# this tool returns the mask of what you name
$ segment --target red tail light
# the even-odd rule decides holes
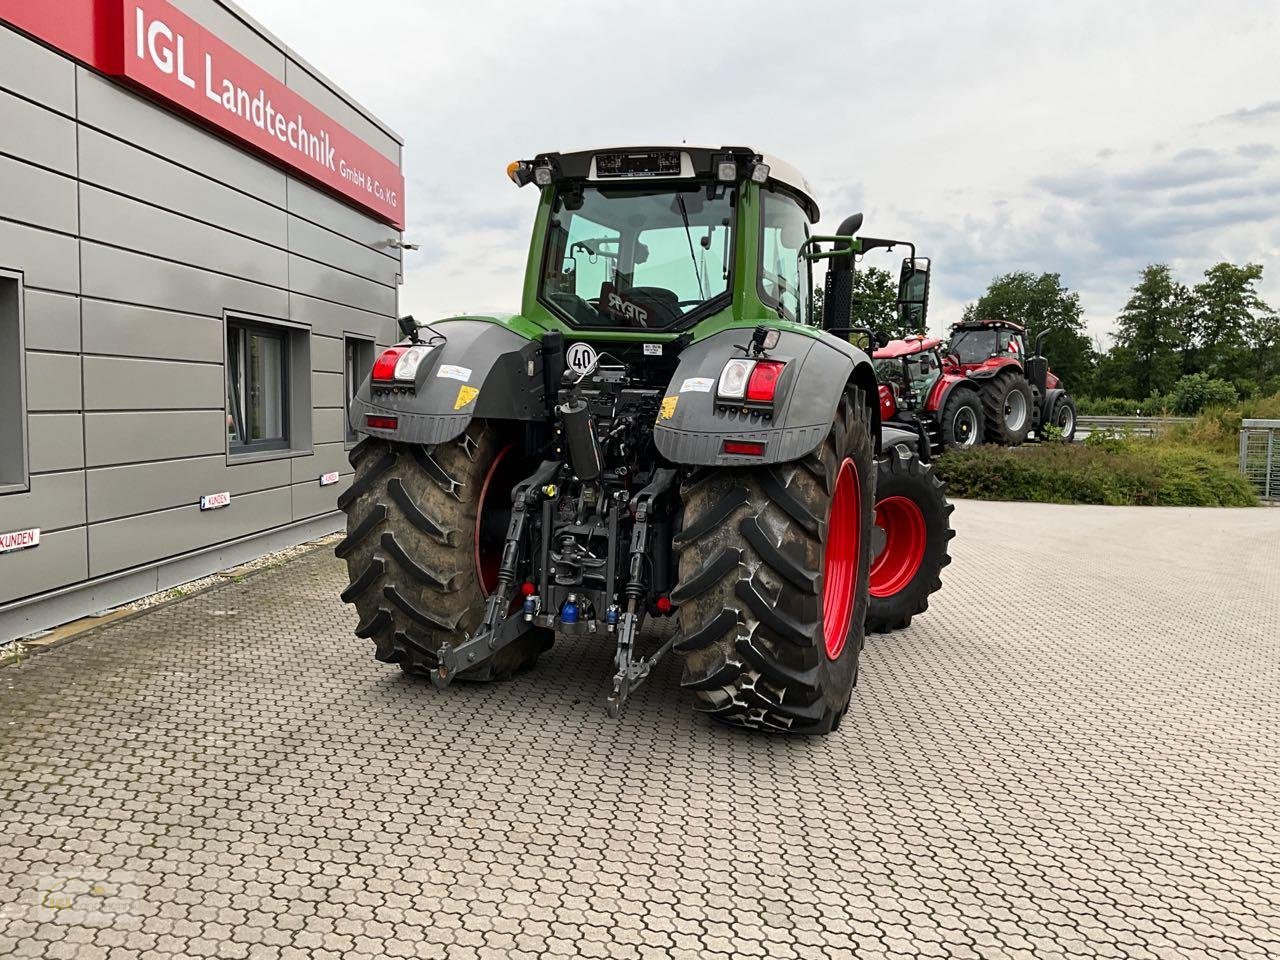
[[[373,366],[371,377],[373,381],[384,381],[389,382],[394,380],[396,366],[400,358],[408,348],[398,346],[389,348],[380,355]]]
[[[387,430],[393,430],[397,429],[398,423],[398,418],[393,416],[388,416],[366,415],[366,426],[372,429]]]
[[[773,402],[775,395],[778,381],[785,367],[785,363],[781,361],[769,360],[758,360],[755,365],[748,380],[745,397],[748,401],[765,402]]]
[[[722,450],[723,454],[750,456],[763,456],[765,449],[765,442],[755,442],[724,440]]]

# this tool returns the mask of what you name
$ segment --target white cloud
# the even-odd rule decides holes
[[[981,2],[817,3],[800,10],[765,2],[496,3],[444,4],[389,0],[365,9],[335,0],[243,0],[248,10],[400,132],[406,140],[408,237],[424,248],[407,256],[403,307],[423,319],[460,310],[517,309],[535,195],[507,182],[503,169],[510,159],[600,143],[689,142],[746,144],[783,156],[805,171],[820,196],[826,230],[860,207],[868,234],[909,238],[934,259],[935,326],[955,318],[993,275],[1017,269],[1053,270],[1082,295],[1093,332],[1107,331],[1141,265],[1167,259],[1186,281],[1220,258],[1261,261],[1268,268],[1264,295],[1280,304],[1280,153],[1280,101],[1275,101],[1280,15],[1275,5],[1232,0],[1211,5],[1179,0],[1118,4],[1096,0],[1054,5],[996,0]]]

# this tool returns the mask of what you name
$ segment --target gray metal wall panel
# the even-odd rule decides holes
[[[86,537],[84,527],[42,535],[40,545],[31,549],[0,555],[0,603],[51,590],[85,579],[87,575],[87,560]]]
[[[85,295],[211,316],[221,316],[224,309],[250,312],[264,316],[287,317],[288,297],[286,291],[162,260],[85,241],[82,245],[82,269]]]
[[[91,299],[86,297],[82,300],[84,348],[86,353],[222,363],[224,356],[223,335],[224,327],[222,319],[167,311]]]
[[[399,261],[302,219],[291,216],[289,222],[289,251],[361,276],[390,287],[396,286],[401,270]]]
[[[260,283],[285,288],[289,282],[288,256],[284,251],[85,184],[80,191],[81,234],[87,240],[94,240]]]
[[[170,0],[174,5],[281,82],[286,80],[286,56],[276,46],[214,0]]]
[[[72,178],[37,167],[25,162],[0,156],[0,216],[67,233],[75,233],[77,226],[76,183]]]
[[[81,359],[80,355],[48,353],[27,350],[27,399],[29,411],[74,411],[82,409],[81,371]]]
[[[313,372],[312,377],[312,406],[316,408],[331,407],[341,407],[345,404],[344,377],[340,374]]]
[[[335,471],[343,474],[352,472],[345,443],[340,442],[315,444],[314,455],[294,458],[291,462],[293,483],[317,482],[321,475]]]
[[[0,267],[23,272],[25,286],[74,293],[79,291],[79,273],[77,267],[77,248],[80,242],[75,238],[34,227],[0,221]],[[3,213],[4,199],[0,197],[0,217]]]
[[[86,521],[84,476],[80,470],[67,472],[44,474],[31,477],[30,492],[10,494],[0,497],[0,531],[38,527],[43,531],[51,531],[84,525]]]
[[[401,251],[390,244],[400,239],[400,234],[392,227],[366,216],[350,206],[328,195],[293,177],[289,177],[287,183],[288,209],[290,213],[320,225],[349,238],[399,259]]]
[[[228,142],[193,125],[81,67],[78,71],[79,120],[166,158],[283,208],[285,204],[285,176],[281,171],[237,148]]]
[[[84,462],[82,414],[77,413],[58,414],[31,414],[28,418],[28,441],[31,473],[84,468]]]
[[[226,453],[226,416],[223,410],[190,411],[90,413],[85,415],[85,447],[88,466],[100,466]]]
[[[312,335],[311,346],[312,366],[315,371],[342,373],[344,369],[345,356],[343,339],[320,335]]]
[[[346,414],[344,409],[315,409],[313,413],[313,443],[318,446],[325,443],[345,441]]]
[[[202,495],[224,491],[237,495],[288,485],[292,480],[289,460],[273,460],[227,467],[224,454],[206,457],[93,469],[88,472],[88,516],[91,523],[163,509],[198,503]]]
[[[304,98],[391,160],[399,163],[399,144],[309,73],[306,69],[291,60],[286,66],[286,82],[288,87],[296,91]]]
[[[292,487],[292,517],[296,520],[336,511],[336,498],[351,485],[351,476],[341,478],[338,484],[322,487],[315,480]]]
[[[79,351],[81,346],[80,313],[80,300],[76,296],[27,289],[25,293],[25,341],[28,349],[75,352]]]
[[[347,332],[363,334],[374,338],[383,343],[394,342],[399,339],[393,312],[383,314],[375,313],[324,301],[291,292],[289,298],[289,319],[310,325],[314,333],[339,338]]]
[[[369,311],[391,316],[396,310],[397,292],[395,288],[385,286],[290,254],[289,261],[289,275],[292,290],[303,294]]]
[[[84,126],[79,137],[80,179],[282,248],[288,243],[287,215],[283,210]]]
[[[70,175],[75,175],[76,151],[76,124],[68,118],[0,90],[0,151]]]
[[[5,25],[0,25],[0,87],[71,116],[75,113],[75,85],[74,66],[72,62],[18,33]]]
[[[288,523],[293,518],[290,488],[283,488],[234,497],[230,506],[219,510],[203,512],[193,505],[93,525],[89,529],[89,576],[98,576],[141,564],[163,559]]]
[[[86,356],[84,360],[84,409],[88,411],[103,410],[192,409],[224,409],[226,405],[224,370],[222,365],[188,363],[165,360]]]

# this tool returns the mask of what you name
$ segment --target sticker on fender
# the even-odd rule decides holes
[[[458,394],[454,406],[454,410],[460,410],[472,402],[480,392],[478,388],[468,385],[464,385],[459,388]]]
[[[664,420],[670,420],[674,415],[679,399],[678,395],[664,397],[661,403],[659,419]]]
[[[699,377],[695,377],[684,380],[679,392],[681,393],[692,392],[700,392],[707,393],[711,391],[715,382],[713,378]]]
[[[449,378],[461,381],[465,383],[471,378],[472,372],[470,368],[449,364],[445,364],[440,366],[437,373],[437,378]]]

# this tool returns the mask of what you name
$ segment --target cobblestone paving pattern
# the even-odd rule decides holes
[[[73,958],[246,957],[1013,957],[1208,958],[1280,955],[1280,512],[1060,507],[959,503],[954,558],[933,608],[907,632],[869,640],[854,708],[836,735],[809,741],[739,734],[693,715],[673,664],[662,668],[618,723],[604,716],[611,652],[606,646],[562,640],[533,672],[507,684],[437,691],[373,660],[339,597],[344,567],[325,550],[113,627],[0,672],[0,956]]]

